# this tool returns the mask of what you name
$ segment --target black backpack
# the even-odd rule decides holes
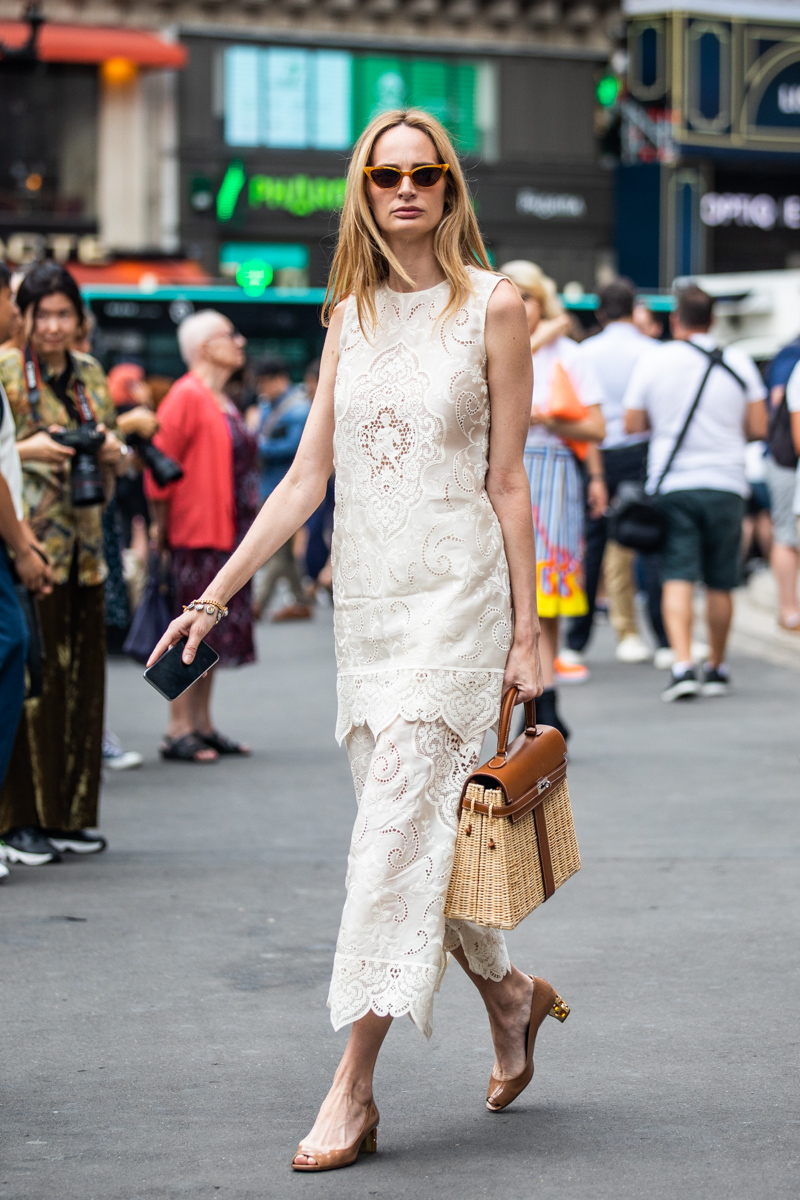
[[[778,465],[786,468],[795,469],[798,463],[798,456],[795,450],[792,436],[791,423],[791,415],[789,411],[785,394],[777,407],[770,407],[768,429],[766,442],[770,455]]]

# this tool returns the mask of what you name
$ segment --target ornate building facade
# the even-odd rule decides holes
[[[522,255],[536,259],[563,284],[575,279],[588,289],[613,259],[612,174],[601,164],[595,132],[595,88],[623,31],[618,0],[216,0],[101,3],[96,0],[44,0],[35,61],[0,59],[0,101],[9,117],[0,136],[0,236],[14,252],[46,242],[60,254],[155,250],[196,256],[210,275],[235,275],[248,263],[262,263],[273,283],[323,281],[349,147],[372,112],[394,104],[422,104],[445,119],[464,155],[480,219],[495,260]],[[0,0],[0,40],[8,49],[21,48],[29,34],[18,3]]]

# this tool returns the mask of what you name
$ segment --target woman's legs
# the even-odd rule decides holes
[[[178,739],[195,732],[210,733],[213,728],[210,715],[211,692],[214,674],[213,667],[205,677],[201,678],[170,704],[168,725],[166,734],[169,739]],[[215,750],[208,748],[196,752],[195,761],[214,761],[218,756]]]
[[[301,1144],[309,1147],[308,1154],[299,1153],[294,1160],[300,1165],[315,1161],[312,1148],[328,1151],[348,1146],[355,1140],[364,1122],[366,1109],[373,1097],[373,1075],[379,1052],[393,1019],[389,1016],[380,1017],[371,1011],[353,1023],[345,1052],[336,1071],[332,1085],[322,1105],[312,1129]]]
[[[512,965],[510,971],[499,981],[485,978],[471,970],[464,950],[460,948],[453,951],[453,955],[479,992],[486,1008],[489,1019],[496,1056],[496,1061],[492,1074],[500,1081],[514,1078],[523,1071],[526,1061],[526,1040],[530,1017],[533,992],[533,983],[530,977]]]

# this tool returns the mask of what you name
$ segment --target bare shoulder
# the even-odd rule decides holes
[[[502,276],[490,295],[487,307],[487,318],[492,317],[502,318],[517,315],[524,316],[524,308],[523,303],[516,289],[508,279]]]

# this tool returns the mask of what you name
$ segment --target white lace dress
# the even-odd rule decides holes
[[[336,1029],[373,1011],[380,1015],[409,1015],[427,1037],[431,1033],[433,1001],[451,950],[462,944],[473,971],[498,980],[510,969],[504,939],[497,931],[444,919],[443,908],[455,842],[457,804],[464,778],[477,765],[484,733],[498,718],[504,667],[513,632],[509,580],[500,525],[485,490],[490,417],[484,337],[487,302],[500,276],[470,268],[474,295],[443,323],[449,284],[405,295],[381,286],[376,295],[378,325],[365,336],[358,323],[354,298],[346,303],[335,393],[336,510],[332,549],[339,706],[336,738],[347,743],[359,806],[348,862],[347,895],[328,998]]]

